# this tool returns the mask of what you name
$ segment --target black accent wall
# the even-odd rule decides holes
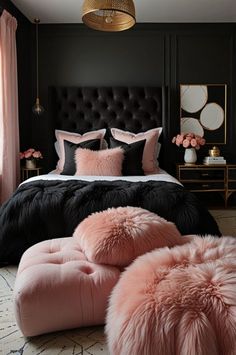
[[[20,132],[21,149],[26,149],[32,146],[41,150],[45,158],[43,162],[45,171],[51,169],[49,149],[50,145],[48,137],[53,128],[49,110],[48,87],[53,86],[166,86],[168,92],[167,115],[167,137],[170,143],[165,166],[171,174],[175,172],[175,163],[183,160],[183,151],[171,143],[171,138],[179,132],[179,84],[201,84],[205,83],[214,84],[224,83],[228,85],[227,112],[227,144],[220,147],[227,160],[236,162],[235,142],[236,132],[236,24],[138,24],[132,29],[124,32],[114,33],[108,33],[96,31],[89,29],[82,24],[74,25],[39,25],[39,64],[40,100],[46,110],[43,116],[38,118],[33,115],[31,110],[36,96],[35,47],[35,25],[29,22],[15,7],[10,1],[0,0],[0,7],[8,10],[18,20],[17,39],[19,98]],[[209,147],[207,145],[198,152],[199,160],[205,155]]]
[[[39,34],[40,99],[46,110],[44,116],[37,118],[32,118],[32,143],[42,150],[45,156],[45,168],[51,168],[47,154],[48,145],[47,131],[51,130],[48,106],[48,86],[55,86],[152,86],[166,85],[168,92],[168,137],[170,144],[166,167],[172,174],[175,170],[175,161],[183,161],[183,151],[171,143],[172,136],[179,132],[179,83],[201,84],[205,83],[214,84],[224,83],[228,85],[227,113],[227,145],[221,146],[222,151],[228,161],[236,161],[236,157],[234,141],[236,137],[236,108],[235,104],[236,90],[235,70],[236,56],[235,38],[236,40],[236,24],[137,24],[134,28],[126,32],[114,33],[97,32],[89,29],[82,25],[40,25]],[[205,146],[198,152],[200,161],[208,150],[209,146]]]

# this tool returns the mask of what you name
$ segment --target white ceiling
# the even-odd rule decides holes
[[[136,16],[137,22],[154,22],[158,23],[169,22],[236,22],[236,0],[134,0],[136,11]],[[11,0],[20,11],[32,22],[36,17],[40,19],[42,23],[81,23],[81,7],[84,0]]]

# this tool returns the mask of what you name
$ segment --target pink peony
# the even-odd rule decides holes
[[[176,145],[178,145],[178,146],[182,144],[183,144],[184,136],[182,134],[178,134],[176,138]]]
[[[31,158],[32,157],[32,153],[27,151],[24,153],[24,157],[27,159]]]
[[[40,158],[42,159],[43,157],[40,151],[36,151],[35,149],[31,148],[29,148],[29,149],[23,152],[24,153],[20,152],[19,155],[21,160],[24,159],[30,160],[33,159],[40,159]]]
[[[188,139],[184,139],[183,143],[183,147],[186,148],[188,148],[190,145],[190,143]]]
[[[42,158],[42,155],[40,151],[34,151],[32,155],[33,157],[37,159]]]
[[[29,153],[33,153],[35,150],[36,149],[30,148],[26,151]]]
[[[206,141],[205,139],[198,135],[196,135],[193,133],[187,133],[183,134],[178,134],[174,137],[172,139],[172,143],[176,144],[178,146],[182,145],[184,148],[193,147],[196,149],[200,149],[200,145],[201,146],[205,145]]]
[[[198,145],[197,142],[196,138],[192,138],[191,141],[191,145],[192,147],[196,147]]]

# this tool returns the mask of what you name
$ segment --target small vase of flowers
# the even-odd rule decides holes
[[[29,149],[23,152],[20,152],[20,159],[21,161],[25,160],[25,165],[27,169],[35,169],[37,165],[37,162],[38,160],[43,158],[42,153],[39,151],[34,150],[36,149],[30,148]]]
[[[174,137],[173,136],[172,142],[178,146],[183,146],[185,149],[184,160],[186,164],[195,164],[197,160],[197,157],[196,150],[200,149],[201,146],[205,145],[206,142],[205,139],[200,136],[193,133],[181,133]]]

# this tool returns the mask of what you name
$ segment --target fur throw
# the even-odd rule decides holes
[[[79,223],[91,213],[101,211],[111,207],[128,206],[134,206],[141,207],[155,213],[169,221],[175,223],[181,234],[204,234],[221,235],[216,222],[207,210],[199,201],[196,196],[186,190],[181,186],[173,183],[152,181],[144,182],[112,181],[98,181],[90,182],[74,180],[62,181],[51,181],[39,180],[22,184],[8,201],[0,207],[0,264],[18,263],[23,252],[32,245],[44,240],[56,238],[70,237]]]

